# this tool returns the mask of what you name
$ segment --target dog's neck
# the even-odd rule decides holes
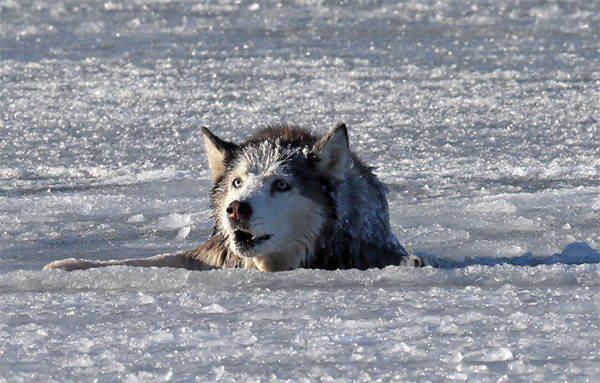
[[[264,256],[259,256],[252,258],[257,269],[264,272],[284,271],[288,271],[300,268],[301,261],[298,259],[302,258],[297,256],[291,257],[287,256],[283,254],[272,253]]]
[[[264,272],[287,271],[305,267],[314,260],[315,255],[313,250],[309,249],[303,241],[297,241],[291,250],[289,247],[286,252],[273,252],[262,255],[258,255],[254,257],[244,257],[238,254],[228,245],[228,251],[230,259],[237,259],[237,266],[246,269],[256,269]],[[312,244],[311,248],[316,247]]]

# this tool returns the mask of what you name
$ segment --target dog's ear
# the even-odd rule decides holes
[[[222,140],[215,135],[207,128],[203,126],[202,130],[204,137],[204,142],[208,160],[212,175],[213,181],[214,182],[221,178],[225,174],[227,161],[232,158],[234,153],[238,146],[236,144]]]
[[[347,168],[350,155],[348,135],[346,126],[342,123],[333,128],[328,134],[317,142],[312,149],[312,153],[315,157],[317,170],[324,175],[336,181],[343,181],[344,175]]]

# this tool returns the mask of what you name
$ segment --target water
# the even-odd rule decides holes
[[[593,381],[600,372],[599,266],[600,228],[600,3],[593,1],[472,1],[357,2],[301,1],[272,3],[228,1],[0,1],[0,295],[0,381],[220,381]],[[211,230],[209,203],[210,178],[199,128],[205,125],[224,138],[241,140],[268,122],[293,122],[325,132],[342,120],[349,126],[351,145],[389,187],[391,223],[400,241],[412,251],[446,259],[445,268],[325,271],[303,270],[273,274],[236,270],[202,272],[118,267],[70,273],[39,271],[49,261],[69,257],[97,259],[125,258],[193,248],[206,239]]]

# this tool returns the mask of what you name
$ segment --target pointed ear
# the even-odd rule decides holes
[[[204,137],[204,142],[208,160],[212,175],[213,181],[214,183],[226,173],[226,162],[233,157],[233,153],[237,149],[237,145],[223,140],[214,135],[210,130],[203,126],[202,130]]]
[[[348,135],[346,126],[342,123],[333,128],[328,134],[317,142],[311,151],[315,158],[317,170],[324,175],[336,181],[343,181],[344,175],[347,168],[350,155]]]

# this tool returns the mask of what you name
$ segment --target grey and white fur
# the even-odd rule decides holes
[[[390,265],[423,266],[422,259],[406,252],[391,230],[385,187],[350,149],[346,125],[340,123],[325,136],[319,137],[302,128],[284,125],[268,127],[241,144],[224,141],[203,127],[205,146],[213,179],[212,200],[214,224],[213,233],[206,243],[193,250],[147,258],[104,261],[68,259],[50,263],[44,269],[74,270],[115,265],[175,267],[197,270],[224,268],[256,269],[269,272],[291,270],[299,268],[339,269],[384,267]]]

